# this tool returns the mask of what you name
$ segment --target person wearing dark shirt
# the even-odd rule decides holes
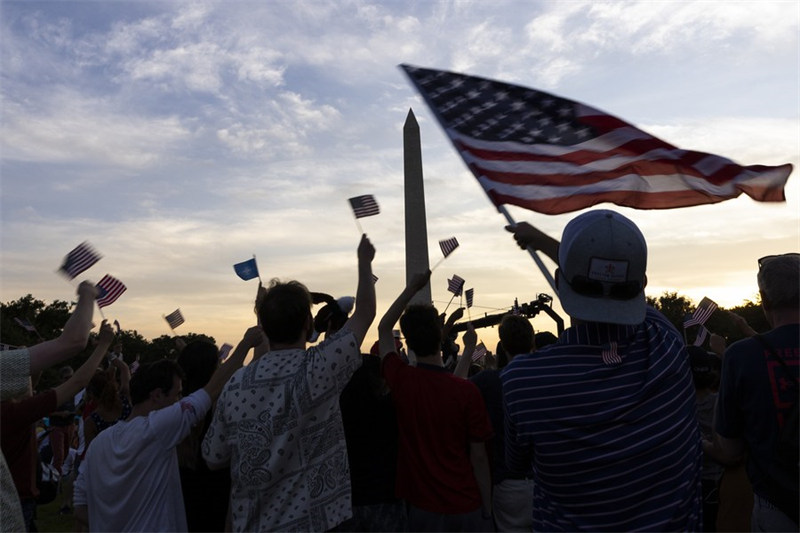
[[[763,310],[772,329],[766,333],[741,340],[729,346],[724,354],[713,439],[703,442],[705,451],[723,462],[734,460],[747,452],[747,473],[753,487],[754,501],[751,523],[751,531],[798,531],[798,509],[800,497],[798,493],[797,421],[798,379],[800,368],[800,253],[780,254],[759,259],[757,279]]]

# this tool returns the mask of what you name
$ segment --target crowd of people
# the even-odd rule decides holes
[[[256,298],[256,323],[221,364],[216,345],[200,341],[181,346],[179,355],[141,366],[132,376],[114,341],[114,330],[103,320],[93,352],[78,369],[62,368],[60,385],[34,395],[37,374],[78,354],[88,341],[97,289],[89,282],[79,284],[77,304],[59,337],[27,348],[0,352],[2,462],[0,466],[2,531],[35,531],[38,464],[37,423],[48,416],[52,467],[66,479],[75,473],[64,507],[74,513],[76,531],[702,531],[798,531],[798,370],[800,366],[800,254],[791,253],[759,259],[757,281],[770,330],[759,335],[736,317],[748,337],[725,348],[723,338],[712,336],[709,350],[687,345],[683,335],[645,300],[647,245],[635,223],[612,210],[592,210],[571,220],[558,241],[524,222],[509,228],[519,246],[543,252],[559,266],[554,274],[559,298],[572,323],[558,338],[539,342],[527,318],[509,313],[500,324],[497,357],[480,369],[471,364],[478,335],[468,325],[456,365],[445,364],[450,329],[463,315],[460,309],[446,319],[430,304],[410,304],[415,294],[429,282],[430,271],[414,275],[378,322],[378,341],[366,352],[362,345],[377,312],[372,267],[375,250],[365,234],[357,247],[358,284],[354,301],[321,298],[296,281],[272,281]],[[327,305],[314,317],[313,306],[324,301]]]

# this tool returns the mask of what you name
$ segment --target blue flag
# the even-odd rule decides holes
[[[242,279],[246,281],[260,276],[259,275],[255,257],[251,259],[234,265],[232,265],[237,275]]]

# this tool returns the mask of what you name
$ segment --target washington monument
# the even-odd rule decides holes
[[[426,271],[429,267],[426,217],[419,124],[410,108],[403,128],[404,164],[405,219],[406,280],[407,285],[414,274]],[[429,283],[412,298],[411,303],[421,303],[428,304],[432,303],[430,283]]]

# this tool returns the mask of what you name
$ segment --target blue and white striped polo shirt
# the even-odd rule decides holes
[[[512,470],[522,470],[533,461],[535,473],[534,529],[542,531],[573,530],[654,531],[701,530],[701,484],[702,452],[695,410],[695,396],[687,353],[680,335],[664,316],[649,307],[644,323],[634,326],[588,323],[565,330],[557,343],[532,354],[515,357],[502,373],[506,421],[506,461]]]

